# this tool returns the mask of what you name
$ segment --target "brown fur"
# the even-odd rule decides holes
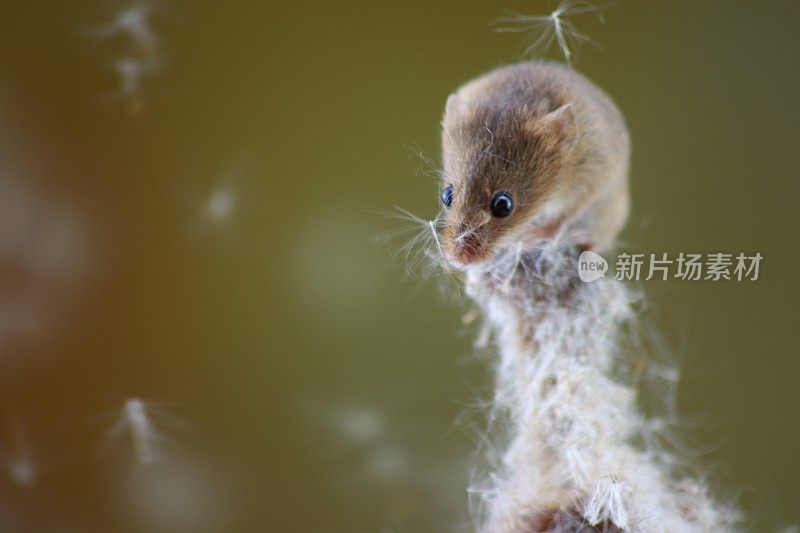
[[[444,176],[442,187],[453,185],[453,203],[445,212],[443,247],[451,262],[464,264],[489,259],[499,250],[520,243],[532,247],[559,233],[569,232],[570,237],[592,249],[601,250],[609,246],[627,217],[629,136],[621,114],[611,100],[587,79],[559,63],[526,62],[497,69],[466,84],[449,98],[442,124]],[[490,215],[492,197],[499,192],[509,192],[515,207],[508,218],[497,218]]]

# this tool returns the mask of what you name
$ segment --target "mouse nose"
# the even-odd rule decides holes
[[[453,250],[455,258],[462,264],[469,264],[478,260],[483,256],[484,250],[484,244],[482,239],[474,233],[468,233],[454,243]]]

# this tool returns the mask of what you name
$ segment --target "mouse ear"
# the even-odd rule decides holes
[[[530,133],[538,134],[544,144],[550,147],[571,147],[575,145],[578,139],[578,125],[573,111],[572,104],[566,104],[547,114],[532,121],[527,125]]]

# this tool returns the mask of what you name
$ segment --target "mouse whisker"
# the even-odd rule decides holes
[[[379,240],[391,244],[391,252],[394,257],[402,257],[406,266],[406,276],[411,277],[416,273],[421,273],[422,277],[427,277],[441,269],[445,271],[449,269],[443,250],[440,232],[445,223],[441,211],[433,219],[425,219],[400,206],[394,206],[394,210],[375,208],[368,210],[383,217],[406,222],[405,226],[382,234]],[[399,246],[392,245],[398,238],[403,240]]]

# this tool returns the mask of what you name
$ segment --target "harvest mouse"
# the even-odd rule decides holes
[[[524,62],[500,68],[467,83],[448,98],[443,121],[443,176],[440,196],[444,207],[442,245],[447,260],[455,267],[486,266],[504,251],[520,248],[526,250],[557,242],[567,242],[585,250],[602,251],[609,247],[626,220],[628,211],[629,134],[621,113],[606,94],[583,76],[562,64],[547,62]]]

